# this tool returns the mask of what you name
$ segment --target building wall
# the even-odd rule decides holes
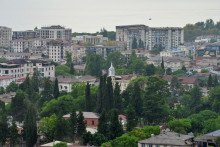
[[[0,89],[2,86],[5,90],[6,88],[12,81],[16,81],[15,80],[14,78],[9,78],[11,79],[1,79],[0,82]]]
[[[96,118],[85,118],[84,121],[85,122],[87,127],[98,127],[98,119]]]
[[[10,47],[10,42],[12,39],[12,29],[7,27],[0,26],[0,47]]]

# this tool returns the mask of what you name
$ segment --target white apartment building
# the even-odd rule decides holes
[[[10,47],[10,42],[12,39],[12,29],[7,27],[1,26],[0,27],[0,47]]]
[[[13,81],[15,81],[15,78],[11,76],[0,76],[0,89],[2,86],[5,90],[7,86]]]
[[[47,47],[47,43],[52,40],[48,39],[38,38],[34,38],[32,39],[22,39],[12,40],[11,47],[11,52],[15,52],[17,53],[26,51],[34,47],[45,47],[45,48]]]
[[[137,45],[139,42],[139,40],[141,40],[143,44],[145,49],[152,50],[155,45],[160,45],[165,49],[173,49],[178,48],[178,46],[184,43],[184,33],[183,28],[172,27],[160,28],[156,28],[150,27],[143,25],[129,25],[125,26],[116,26],[116,41],[123,41],[127,42],[127,49],[131,49],[132,47],[132,42],[135,37],[137,40]]]
[[[69,41],[61,40],[53,40],[49,42],[48,43],[48,51],[49,59],[55,62],[62,62],[64,60],[65,56],[65,52],[66,50],[70,50],[71,48],[71,43],[67,42]]]
[[[82,43],[86,42],[90,43],[94,45],[98,44],[102,44],[108,42],[108,37],[103,37],[103,35],[92,36],[90,35],[84,35],[82,36],[77,36],[72,38],[72,40],[76,42],[76,43],[81,42]]]
[[[33,60],[15,59],[17,60],[13,60],[6,62],[8,63],[0,63],[0,76],[11,76],[15,78],[16,80],[19,79],[24,78],[28,75],[26,74],[30,74],[30,76],[33,74],[34,70],[38,69],[39,70],[42,77],[54,77],[55,75],[55,67],[54,65],[50,65],[47,61],[37,60]]]
[[[37,35],[38,37],[51,39],[58,40],[71,40],[72,38],[72,29],[66,28],[59,25],[51,25],[53,26],[45,27],[41,27],[41,29],[37,29],[36,32],[37,30]]]

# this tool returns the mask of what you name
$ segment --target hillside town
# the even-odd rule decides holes
[[[187,24],[184,28],[178,27],[160,27],[148,26],[143,24],[116,26],[114,31],[109,31],[103,28],[95,34],[87,33],[77,33],[68,28],[58,24],[49,26],[36,27],[31,30],[14,31],[12,27],[0,26],[0,146],[7,147],[59,147],[97,146],[108,147],[172,147],[176,146],[197,147],[220,147],[220,22],[214,23],[211,18],[202,23],[199,22],[191,26],[204,29],[208,34],[190,36],[188,32],[192,31]],[[219,32],[213,33],[213,28]]]

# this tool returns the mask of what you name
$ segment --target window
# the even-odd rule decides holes
[[[94,120],[92,120],[92,125],[94,125]]]
[[[160,147],[160,145],[156,145],[156,147]]]
[[[141,147],[145,147],[145,143],[144,145],[142,142]]]
[[[87,124],[87,120],[85,120],[85,124]]]
[[[149,144],[149,147],[152,147],[152,144]]]

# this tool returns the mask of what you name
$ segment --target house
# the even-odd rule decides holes
[[[96,84],[97,80],[97,78],[89,75],[85,75],[87,76],[59,76],[57,77],[58,81],[59,90],[62,91],[71,92],[72,90],[72,84],[75,83],[81,83],[79,82],[85,83],[89,82],[89,84],[93,86],[94,85]],[[56,80],[55,79],[55,77],[51,78],[52,81]]]
[[[61,141],[54,141],[49,143],[41,145],[39,146],[41,147],[52,147],[57,144],[63,142]],[[67,146],[69,147],[69,146],[74,144],[70,143],[67,143]]]
[[[195,138],[194,139],[195,144],[196,146],[205,147],[212,146],[216,146],[215,141],[216,137],[219,137],[220,135],[220,130],[215,130],[217,131],[211,132],[202,136],[198,136]]]
[[[138,143],[138,147],[157,147],[162,146],[166,147],[181,146],[189,147],[193,147],[192,138],[194,137],[187,135],[185,135],[173,132],[164,132],[166,133],[162,133],[156,136],[155,137],[152,133],[152,137],[144,140],[139,141]]]
[[[84,120],[85,123],[87,127],[97,128],[98,124],[99,114],[92,112],[83,112]],[[67,114],[62,117],[65,119],[70,119],[70,114]],[[76,112],[77,114],[79,113],[77,112]]]

